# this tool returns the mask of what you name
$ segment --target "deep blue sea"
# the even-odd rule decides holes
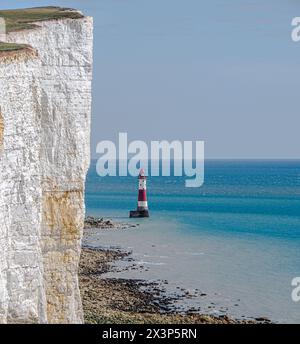
[[[149,177],[147,187],[149,207],[151,215],[150,219],[128,220],[128,211],[135,209],[137,200],[137,178],[129,177],[109,177],[101,178],[96,175],[95,161],[93,161],[87,178],[86,189],[86,204],[87,214],[108,217],[124,222],[132,221],[140,224],[139,229],[106,233],[100,237],[99,244],[106,246],[114,245],[132,249],[135,257],[140,264],[149,266],[148,271],[132,277],[155,279],[168,279],[171,285],[180,285],[192,290],[199,289],[208,296],[197,301],[205,312],[218,314],[225,312],[238,317],[252,317],[265,316],[274,321],[300,323],[300,303],[293,302],[291,298],[292,287],[291,280],[300,275],[300,161],[224,160],[211,160],[205,162],[205,182],[201,188],[185,188],[185,177]]]

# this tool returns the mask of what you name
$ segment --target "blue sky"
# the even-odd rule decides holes
[[[95,19],[95,50],[93,118],[92,133],[92,153],[95,157],[96,142],[106,139],[116,140],[118,132],[128,132],[129,139],[158,140],[166,139],[205,140],[207,158],[299,158],[299,138],[300,118],[299,114],[300,60],[300,44],[291,41],[291,19],[300,15],[300,5],[298,0],[151,0],[22,1],[1,1],[0,8],[10,8],[52,5],[58,5],[79,8]]]

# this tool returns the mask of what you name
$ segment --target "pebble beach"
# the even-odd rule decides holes
[[[133,229],[138,230],[138,224],[115,223],[110,220],[88,217],[85,222],[84,243],[80,261],[79,280],[85,318],[85,323],[110,324],[146,323],[177,324],[201,324],[270,323],[268,319],[264,318],[250,319],[234,319],[226,314],[218,316],[203,314],[201,310],[193,307],[183,310],[176,306],[177,302],[185,298],[191,300],[195,297],[207,296],[199,291],[191,292],[177,285],[177,293],[170,294],[166,288],[168,281],[164,280],[151,281],[118,277],[118,273],[122,272],[116,262],[123,261],[122,270],[141,269],[145,267],[137,265],[132,257],[132,252],[113,247],[109,248],[94,247],[88,244],[94,232],[113,230],[113,231]],[[107,273],[113,273],[115,277],[107,277]]]

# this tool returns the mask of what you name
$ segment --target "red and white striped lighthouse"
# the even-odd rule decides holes
[[[147,198],[147,187],[146,185],[147,177],[145,176],[145,172],[142,168],[138,177],[139,185],[138,199],[138,203],[137,210],[135,211],[130,211],[130,217],[149,217],[148,205]]]

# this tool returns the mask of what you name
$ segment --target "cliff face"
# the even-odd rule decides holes
[[[92,62],[92,18],[83,17],[76,19],[63,19],[38,22],[38,28],[8,33],[8,42],[27,44],[34,48],[6,54],[0,56],[0,322],[81,323],[83,319],[77,276],[84,216],[84,183],[89,164]]]

